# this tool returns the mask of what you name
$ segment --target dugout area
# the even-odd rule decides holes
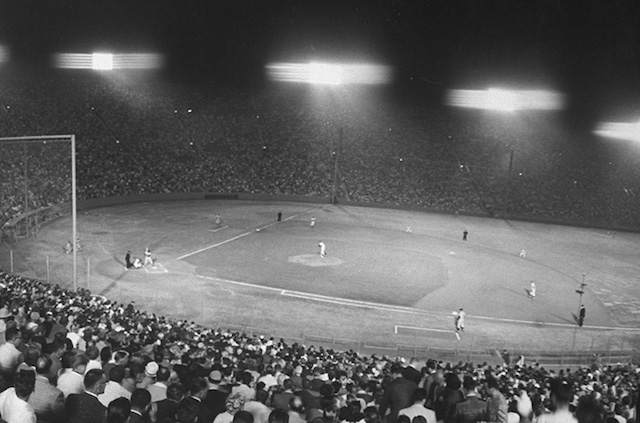
[[[395,344],[449,348],[457,347],[568,350],[596,349],[631,340],[637,333],[640,289],[634,279],[639,270],[636,258],[639,234],[390,209],[319,204],[260,201],[196,200],[192,201],[146,202],[91,209],[78,214],[78,233],[83,245],[78,274],[79,286],[119,302],[135,301],[137,306],[150,312],[200,323],[207,326],[252,328],[257,332],[298,339],[333,338],[377,345]],[[36,238],[24,239],[0,249],[0,266],[7,269],[8,249],[13,249],[15,272],[45,280],[48,259],[50,281],[71,288],[70,257],[62,252],[61,246],[69,236],[70,217],[62,217],[43,225]],[[157,264],[154,269],[124,270],[124,256],[127,250],[142,258],[145,247],[149,247]],[[575,321],[579,303],[578,288],[583,276],[587,286],[582,300],[588,310],[584,328],[576,329]],[[462,306],[467,313],[465,334],[458,341],[453,332],[453,312]],[[535,301],[528,298],[526,290],[533,280],[538,288]],[[321,259],[317,243],[321,240],[327,244],[327,257]],[[215,224],[216,213],[222,214],[222,224]],[[463,230],[468,229],[468,241],[462,241]],[[284,214],[281,222],[276,221],[279,210]],[[522,249],[526,249],[526,259],[519,256]],[[316,220],[315,228],[310,225],[312,215]]]

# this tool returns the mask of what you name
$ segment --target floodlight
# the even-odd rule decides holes
[[[92,70],[113,70],[113,54],[109,53],[92,53]]]
[[[340,85],[371,84],[385,84],[390,82],[391,78],[391,69],[385,65],[365,64],[349,64],[318,62],[312,62],[310,63],[272,63],[266,66],[268,76],[271,80],[278,81],[300,83],[306,83],[316,85],[331,85],[335,86]]]
[[[509,90],[497,88],[491,88],[486,90],[449,90],[446,101],[448,105],[456,107],[471,108],[508,112],[513,112],[519,110],[554,110],[564,108],[564,95],[552,91],[544,90]]]
[[[594,132],[597,135],[603,137],[619,139],[631,141],[640,142],[640,121],[635,123],[615,122],[601,122]]]
[[[151,53],[119,54],[105,53],[96,52],[91,54],[83,53],[59,53],[54,56],[54,66],[58,68],[75,69],[111,70],[118,69],[149,69],[160,68],[163,63],[163,56],[159,54]]]

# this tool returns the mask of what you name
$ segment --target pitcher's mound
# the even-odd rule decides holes
[[[296,263],[304,265],[317,267],[322,266],[334,266],[342,264],[344,262],[340,259],[334,257],[326,256],[323,258],[318,254],[303,254],[305,255],[290,256],[288,259],[289,262]]]

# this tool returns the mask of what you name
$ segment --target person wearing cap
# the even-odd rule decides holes
[[[6,342],[5,334],[7,327],[7,322],[13,319],[13,315],[5,305],[0,310],[0,346]]]
[[[159,368],[159,366],[156,362],[152,361],[147,363],[145,367],[144,374],[142,381],[138,383],[136,387],[139,388],[146,389],[150,385],[156,382],[156,379]]]
[[[167,393],[168,381],[170,377],[171,373],[169,369],[163,366],[159,366],[156,378],[156,382],[146,387],[150,394],[153,402],[161,401],[167,397]]]
[[[212,370],[208,376],[208,380],[209,386],[206,397],[203,400],[203,404],[213,412],[214,418],[219,414],[224,412],[226,408],[225,404],[228,396],[228,392],[222,388],[221,384],[222,380],[222,373],[218,370]]]
[[[108,407],[109,403],[117,398],[121,398],[131,399],[131,392],[125,388],[122,384],[125,376],[126,370],[123,366],[119,365],[114,366],[110,367],[108,375],[109,379],[102,394],[98,395],[98,398],[105,407]]]

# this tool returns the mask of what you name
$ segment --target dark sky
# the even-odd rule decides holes
[[[16,60],[39,64],[47,63],[51,52],[91,51],[100,48],[163,52],[168,60],[170,74],[185,78],[234,78],[249,81],[259,79],[265,64],[277,60],[299,61],[319,57],[365,60],[388,64],[396,69],[398,85],[415,87],[483,87],[496,84],[533,87],[542,85],[562,90],[570,95],[572,114],[594,118],[633,102],[640,90],[640,2],[633,0],[257,0],[0,0],[0,42],[8,46]]]

